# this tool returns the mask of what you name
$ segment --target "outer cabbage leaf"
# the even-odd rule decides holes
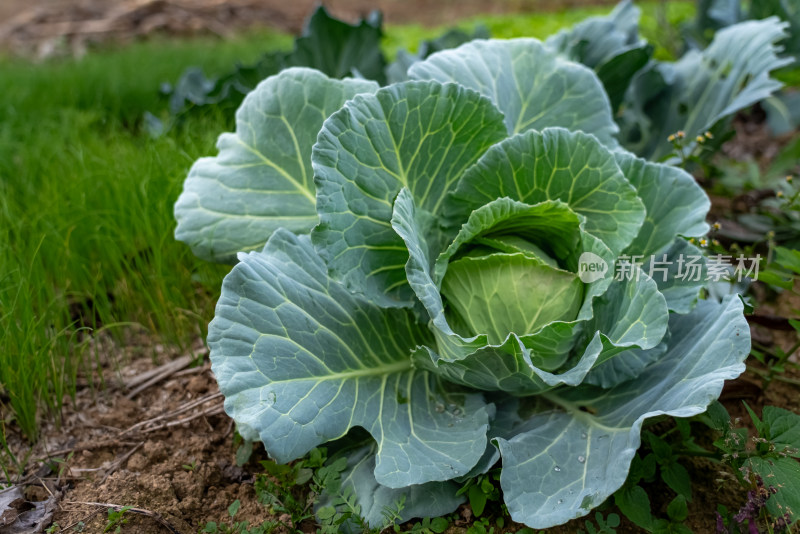
[[[708,233],[709,227],[705,220],[710,207],[710,200],[691,175],[679,168],[668,165],[650,162],[636,157],[628,153],[617,151],[615,155],[617,163],[627,179],[635,188],[646,209],[646,218],[636,238],[625,250],[625,254],[647,256],[660,252],[672,244],[678,235],[688,237],[700,237]]]
[[[577,63],[565,60],[533,38],[506,40],[476,40],[454,49],[437,53],[409,67],[409,77],[416,79],[427,79],[442,82],[452,81],[478,91],[492,99],[504,113],[508,133],[512,134],[549,127],[561,127],[591,133],[607,146],[616,146],[615,134],[619,131],[612,117],[610,104],[601,83],[591,70]]]
[[[379,13],[373,12],[366,18],[353,25],[331,16],[321,4],[306,21],[301,35],[295,39],[292,51],[271,51],[261,56],[254,64],[237,64],[234,69],[215,79],[207,79],[200,68],[194,67],[187,68],[170,93],[170,112],[174,115],[209,106],[226,109],[238,106],[246,94],[250,92],[264,79],[290,67],[307,67],[316,69],[331,77],[341,77],[348,76],[361,77],[384,84],[383,71],[385,60],[380,47],[382,19]]]
[[[624,0],[618,4],[609,15],[588,18],[569,29],[564,29],[546,39],[545,46],[564,54],[567,58],[581,63],[593,69],[624,51],[637,46],[646,45],[638,36],[638,26],[641,10],[630,0]]]
[[[642,270],[650,275],[658,286],[659,292],[665,297],[669,311],[679,313],[688,313],[693,308],[699,297],[700,289],[708,284],[709,276],[706,257],[700,249],[679,237],[667,248],[656,254],[644,259]]]
[[[455,48],[465,43],[478,39],[490,39],[490,32],[484,25],[478,25],[470,34],[457,28],[451,28],[441,35],[434,39],[421,41],[418,45],[417,53],[413,54],[403,49],[398,50],[395,61],[388,65],[385,70],[389,83],[395,83],[409,80],[407,72],[411,65],[426,58],[435,53],[444,50]]]
[[[484,453],[488,420],[487,408],[480,394],[447,391],[432,374],[414,369],[409,355],[416,346],[430,341],[424,326],[418,325],[410,311],[381,309],[354,296],[328,278],[324,264],[315,252],[308,236],[296,236],[285,230],[276,231],[262,253],[240,254],[240,262],[226,278],[208,338],[213,369],[225,398],[225,408],[247,439],[263,441],[269,454],[282,463],[299,457],[321,443],[341,437],[353,426],[364,427],[380,446],[375,469],[376,480],[385,486],[398,488],[438,480],[446,480],[468,472]]]
[[[786,36],[786,25],[774,17],[764,20],[743,22],[720,30],[710,45],[703,52],[692,50],[675,63],[653,63],[638,74],[626,96],[623,114],[620,119],[622,129],[621,140],[623,146],[643,157],[656,160],[671,151],[673,147],[666,141],[669,135],[682,129],[689,140],[711,129],[720,121],[740,110],[768,97],[782,85],[768,76],[771,71],[791,63],[791,58],[779,59],[777,54],[783,49],[775,44]]]
[[[504,463],[500,481],[511,517],[534,528],[546,528],[584,515],[607,498],[624,483],[633,456],[640,443],[641,426],[646,419],[664,414],[680,417],[688,417],[703,412],[711,401],[719,396],[724,380],[735,378],[744,371],[744,361],[749,351],[749,330],[742,313],[741,301],[734,296],[719,304],[703,300],[689,315],[673,315],[670,319],[671,340],[667,352],[636,379],[607,390],[589,386],[561,389],[545,396],[559,408],[530,415],[517,429],[517,435],[510,439],[495,438]]]
[[[175,216],[178,222],[176,238],[189,244],[196,256],[213,261],[234,262],[237,252],[261,249],[271,234],[278,228],[285,228],[296,233],[308,233],[318,221],[311,163],[311,149],[324,120],[347,100],[362,92],[372,93],[378,89],[377,83],[363,80],[334,80],[310,68],[290,68],[265,80],[246,97],[236,116],[236,133],[222,133],[218,141],[219,156],[199,159],[193,166],[185,182],[183,192],[175,205]]]
[[[295,40],[294,49],[284,61],[290,65],[301,65],[313,67],[332,77],[341,78],[348,76],[356,76],[375,81],[380,84],[385,84],[384,72],[386,64],[380,45],[383,35],[381,14],[377,11],[371,12],[367,18],[359,21],[355,26],[330,16],[324,6],[320,5],[306,22],[302,36]]]
[[[666,352],[667,344],[665,339],[656,347],[649,349],[629,349],[621,352],[594,367],[586,377],[583,383],[608,388],[612,387],[637,377],[651,364],[659,358]]]
[[[372,95],[361,95],[348,102],[324,123],[312,156],[317,185],[317,208],[321,222],[313,233],[314,242],[333,276],[352,291],[363,294],[371,301],[385,307],[410,305],[414,297],[407,283],[404,267],[409,256],[403,244],[391,227],[392,205],[401,188],[406,186],[421,209],[435,216],[439,216],[448,193],[452,190],[465,169],[472,165],[485,150],[505,136],[502,115],[489,100],[478,93],[455,84],[412,81],[389,86]]]
[[[773,15],[789,23],[789,36],[781,43],[785,48],[786,52],[793,57],[793,67],[797,67],[798,62],[800,62],[800,5],[792,0],[764,0],[756,2],[751,2],[749,16],[752,19],[762,19]]]
[[[608,16],[587,18],[570,29],[563,30],[545,40],[545,46],[559,52],[569,59],[579,62],[593,69],[598,75],[611,101],[612,108],[617,109],[630,82],[636,72],[646,65],[652,53],[652,47],[638,35],[638,23],[641,10],[633,4],[631,0],[624,0],[618,4]]]
[[[352,492],[354,504],[360,507],[361,516],[373,528],[384,526],[386,509],[394,509],[402,499],[403,505],[399,515],[400,521],[407,521],[417,517],[437,517],[451,513],[465,500],[463,496],[456,495],[461,485],[454,482],[434,482],[395,489],[380,485],[374,476],[377,446],[374,442],[352,450],[343,451],[347,461],[347,467],[341,473],[341,485],[338,490],[339,495]],[[328,492],[330,488],[326,488],[316,506],[317,509],[334,504],[334,499]],[[340,532],[357,534],[364,531],[349,521],[340,527]],[[329,464],[342,456],[338,454],[329,460]]]

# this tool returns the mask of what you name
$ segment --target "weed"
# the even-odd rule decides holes
[[[208,522],[201,532],[205,533],[222,534],[268,534],[274,532],[276,528],[282,525],[277,521],[266,521],[259,525],[250,527],[247,520],[239,522],[233,522],[229,525],[224,523]],[[237,499],[229,506],[228,511],[229,517],[232,521],[238,512],[242,503]]]
[[[37,420],[42,411],[57,419],[64,395],[74,395],[77,376],[95,366],[85,336],[104,327],[117,336],[127,330],[113,325],[137,325],[156,337],[185,346],[204,330],[224,268],[204,265],[173,239],[172,205],[179,192],[182,179],[192,160],[212,150],[215,132],[227,119],[211,112],[157,141],[140,134],[140,118],[145,110],[159,108],[158,84],[176,77],[188,63],[200,63],[213,72],[238,59],[254,58],[259,49],[289,42],[285,36],[263,31],[222,43],[212,39],[173,41],[158,40],[103,52],[92,52],[80,60],[51,61],[36,65],[0,57],[0,87],[5,99],[0,111],[0,348],[1,418],[7,423],[13,420],[31,440],[37,438]]]
[[[421,534],[440,534],[446,531],[450,524],[450,522],[444,518],[440,517],[438,518],[426,518],[419,522],[413,524],[410,530],[404,531],[407,532]],[[394,525],[394,532],[402,532],[400,525]]]
[[[736,514],[730,513],[725,506],[720,505],[717,510],[717,517],[716,530],[717,534],[740,534],[760,532],[758,524],[766,524],[766,532],[771,534],[789,531],[792,522],[791,516],[788,512],[778,518],[772,519],[767,506],[769,499],[774,495],[778,493],[778,489],[773,486],[765,487],[763,480],[760,475],[753,475],[752,480],[753,488],[747,492],[747,501]]]
[[[498,486],[500,478],[500,470],[496,469],[486,475],[482,475],[471,479],[459,490],[458,494],[466,494],[468,498],[473,514],[477,517],[481,517],[484,513],[487,502],[501,502],[502,500],[499,487]]]
[[[595,520],[597,523],[597,527],[589,520],[585,521],[586,531],[578,530],[579,534],[615,534],[616,532],[615,528],[620,525],[620,517],[616,514],[609,514],[607,518],[604,518],[602,513],[596,511],[595,516]]]
[[[122,525],[126,525],[129,519],[126,515],[126,512],[132,508],[132,506],[123,506],[119,508],[109,508],[108,513],[107,522],[104,528],[103,532],[109,532],[120,533]]]

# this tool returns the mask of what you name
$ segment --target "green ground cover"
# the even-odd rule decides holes
[[[233,118],[214,111],[188,116],[181,126],[156,139],[146,133],[141,120],[145,112],[165,110],[166,102],[158,93],[159,83],[176,80],[186,67],[199,64],[211,76],[229,70],[234,61],[251,62],[268,49],[289,47],[290,36],[261,30],[224,42],[212,39],[156,40],[91,52],[81,59],[53,60],[35,64],[21,59],[0,59],[0,241],[0,446],[4,427],[13,421],[29,438],[37,437],[37,422],[43,413],[57,417],[64,396],[74,391],[77,377],[98,363],[89,334],[104,329],[116,336],[141,331],[169,343],[184,345],[205,332],[226,268],[196,259],[186,246],[173,240],[174,222],[172,208],[190,164],[200,156],[213,154],[216,135],[230,125]],[[611,6],[551,14],[498,16],[464,21],[464,29],[483,22],[496,37],[546,36],[589,16],[609,12]],[[643,4],[643,32],[650,40],[664,44],[658,54],[669,56],[670,37],[659,20],[684,21],[693,15],[692,3],[679,1],[660,11],[656,4]],[[414,49],[420,39],[437,36],[443,28],[388,27],[385,49],[390,56],[400,47]]]

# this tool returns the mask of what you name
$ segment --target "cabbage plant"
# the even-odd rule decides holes
[[[236,132],[220,136],[218,156],[195,162],[176,207],[177,235],[204,258],[239,261],[226,278],[208,337],[214,373],[225,396],[225,408],[245,438],[262,441],[272,458],[287,463],[324,444],[348,460],[342,481],[371,525],[381,524],[385,509],[402,500],[401,519],[448,514],[464,500],[456,493],[464,481],[502,463],[501,487],[511,517],[535,528],[546,528],[589,513],[624,483],[645,419],[665,414],[682,417],[701,413],[720,393],[724,380],[738,376],[751,346],[740,299],[700,300],[704,276],[681,277],[682,256],[703,255],[685,239],[705,235],[709,200],[690,175],[678,168],[641,159],[619,148],[609,100],[593,70],[565,59],[533,39],[477,40],[413,64],[409,80],[384,87],[362,80],[335,80],[310,69],[292,68],[264,81],[246,99],[237,114]]]

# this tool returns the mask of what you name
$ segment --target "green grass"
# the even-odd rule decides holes
[[[82,59],[50,61],[39,64],[0,57],[0,258],[0,457],[4,446],[4,427],[13,422],[31,439],[37,438],[37,423],[43,415],[58,418],[63,398],[73,393],[79,373],[90,377],[101,359],[92,351],[91,334],[103,328],[122,339],[130,331],[142,330],[155,339],[184,346],[206,329],[226,268],[196,260],[185,245],[174,241],[172,206],[181,189],[186,172],[197,157],[213,154],[215,137],[231,125],[231,117],[215,111],[189,117],[183,125],[154,140],[143,132],[141,121],[145,111],[165,111],[166,103],[156,90],[163,81],[174,81],[188,65],[201,65],[209,75],[227,72],[236,61],[253,62],[265,50],[290,47],[291,37],[270,32],[252,32],[227,42],[210,39],[160,40],[92,52]],[[464,21],[463,28],[484,22],[497,37],[530,36],[543,37],[590,15],[607,13],[610,7],[556,13],[498,16]],[[415,49],[418,40],[437,36],[443,28],[388,27],[385,49],[391,55],[400,47]],[[691,16],[689,1],[670,7],[669,20]],[[645,21],[644,32],[655,36],[660,24]],[[646,18],[654,21],[655,5],[644,6]]]
[[[21,60],[0,60],[0,91],[4,96],[0,111],[0,391],[6,398],[2,420],[13,418],[26,435],[35,439],[41,409],[57,417],[65,394],[73,393],[77,374],[92,364],[85,334],[104,327],[119,335],[127,331],[115,326],[132,324],[170,343],[184,344],[202,332],[213,311],[213,303],[225,268],[196,260],[185,246],[173,240],[172,206],[193,159],[213,152],[214,140],[230,119],[214,114],[191,118],[184,127],[155,141],[140,131],[142,113],[166,108],[158,92],[159,83],[176,79],[187,65],[200,65],[210,72],[225,72],[236,60],[253,61],[265,49],[289,45],[289,37],[262,31],[225,43],[210,39],[171,42],[160,40],[89,55],[81,60],[52,61],[36,65]]]
[[[560,12],[486,16],[469,18],[459,22],[457,26],[469,32],[479,25],[484,25],[489,29],[491,36],[499,38],[534,37],[542,40],[564,28],[570,27],[592,16],[602,16],[609,13],[614,6],[604,6],[574,8]],[[643,12],[640,22],[640,33],[649,41],[657,45],[656,55],[662,58],[670,58],[675,52],[672,48],[680,42],[673,32],[677,26],[693,18],[696,12],[695,3],[689,0],[663,2],[636,2]],[[415,52],[420,40],[436,38],[448,27],[442,26],[430,28],[419,25],[405,25],[387,28],[385,42],[383,47],[388,56],[393,57],[398,49],[405,48]]]

